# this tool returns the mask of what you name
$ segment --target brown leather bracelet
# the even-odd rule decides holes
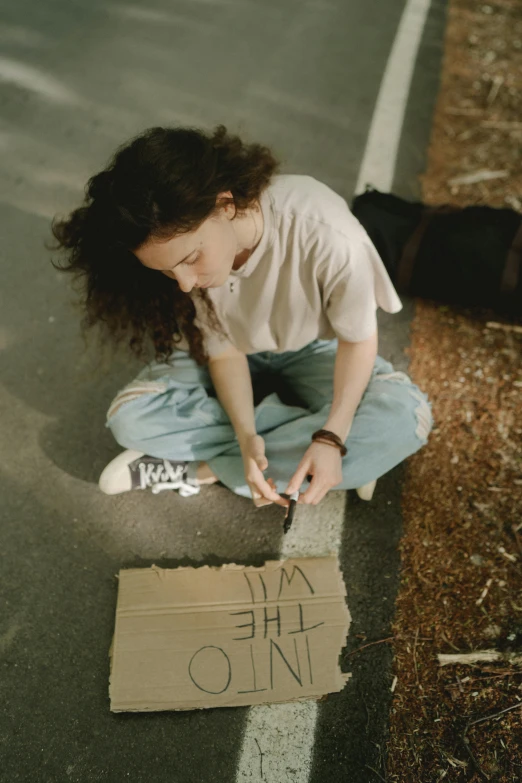
[[[333,442],[329,440],[323,440],[318,438],[313,440],[314,443],[319,443],[324,445],[328,445],[337,449],[340,451],[341,456],[344,456],[343,450],[336,444]],[[346,454],[346,449],[344,446],[344,448]]]
[[[347,449],[339,436],[328,430],[322,429],[313,433],[311,437],[313,442],[318,442],[338,448],[343,458],[347,454]]]

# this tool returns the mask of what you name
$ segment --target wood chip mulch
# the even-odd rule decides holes
[[[410,460],[403,500],[405,530],[401,545],[402,575],[394,627],[395,674],[386,777],[374,777],[402,783],[495,781],[502,783],[522,780],[522,327],[493,313],[455,308],[419,300],[412,328],[410,371],[416,383],[430,395],[436,424],[428,445]],[[428,203],[485,204],[522,210],[522,0],[499,0],[482,5],[472,0],[450,0],[441,86],[434,120],[427,171],[423,179],[423,200]],[[463,655],[491,650],[490,659],[441,666],[437,655]],[[486,170],[505,173],[467,185],[450,184],[454,177]]]

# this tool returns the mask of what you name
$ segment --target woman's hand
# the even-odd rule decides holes
[[[276,491],[275,484],[271,478],[265,479],[263,473],[268,467],[268,461],[265,455],[265,446],[264,439],[258,435],[251,435],[240,443],[241,452],[243,457],[245,476],[248,484],[252,492],[253,501],[256,506],[263,506],[271,503],[275,503],[284,506],[289,506],[289,501],[279,495]]]
[[[342,460],[340,451],[335,447],[317,442],[313,442],[308,448],[288,486],[285,494],[291,494],[298,491],[306,476],[311,475],[312,479],[309,487],[299,498],[298,503],[315,505],[320,502],[328,490],[338,485],[342,480]]]

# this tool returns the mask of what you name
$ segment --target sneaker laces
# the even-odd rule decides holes
[[[167,460],[162,460],[159,464],[152,462],[140,461],[138,465],[140,486],[141,489],[151,488],[153,494],[157,494],[164,490],[171,490],[185,488],[189,487],[197,492],[191,492],[188,494],[197,494],[199,487],[191,485],[186,476],[186,464],[179,464],[174,466]]]

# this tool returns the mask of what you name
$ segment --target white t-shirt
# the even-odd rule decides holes
[[[261,195],[260,202],[264,220],[264,231],[259,244],[244,265],[231,273],[226,284],[208,292],[228,339],[210,331],[206,324],[206,309],[196,293],[193,297],[197,312],[196,325],[203,331],[208,356],[216,356],[231,344],[244,353],[297,351],[316,339],[335,339],[357,342],[368,339],[377,329],[376,308],[380,307],[391,314],[403,308],[381,259],[364,229],[351,212],[343,198],[312,177],[299,175],[276,175]]]

